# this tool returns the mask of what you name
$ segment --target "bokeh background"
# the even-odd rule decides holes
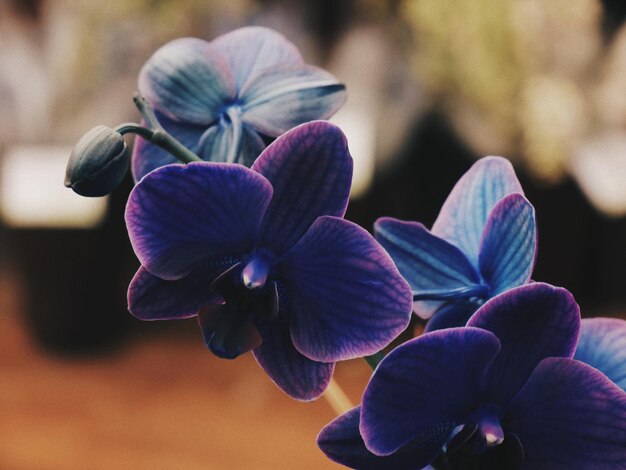
[[[347,217],[370,230],[375,218],[386,215],[431,224],[454,182],[481,155],[504,155],[513,162],[530,201],[536,206],[539,231],[539,254],[533,278],[568,288],[577,298],[584,316],[626,316],[626,4],[619,0],[297,0],[0,0],[0,436],[0,469],[303,469],[336,468],[315,446],[316,433],[336,415],[324,398],[309,404],[295,403],[277,389],[248,355],[231,362],[217,359],[206,350],[194,321],[143,324],[126,312],[126,286],[138,266],[123,226],[123,206],[132,184],[130,179],[111,197],[91,200],[78,197],[62,186],[65,162],[74,143],[91,127],[138,120],[131,98],[141,66],[158,46],[183,35],[209,39],[242,25],[265,25],[279,30],[299,47],[306,61],[327,68],[348,86],[349,101],[334,119],[347,133],[355,164],[353,195]],[[338,364],[336,378],[356,405],[370,372],[363,360]]]

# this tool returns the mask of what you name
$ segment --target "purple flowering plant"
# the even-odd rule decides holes
[[[386,217],[377,220],[374,227],[376,237],[391,255],[403,276],[407,279],[413,291],[416,314],[425,319],[432,318],[427,325],[427,331],[456,326],[463,326],[480,305],[493,296],[529,281],[535,259],[536,233],[534,209],[525,197],[511,164],[502,157],[487,157],[478,161],[458,182],[445,202],[430,232],[419,222],[408,222]]]
[[[268,146],[250,169],[238,164],[198,163],[165,166],[148,174],[132,190],[125,213],[131,243],[142,265],[131,283],[128,296],[130,313],[145,320],[186,318],[197,315],[208,348],[218,356],[232,358],[250,349],[271,378],[292,397],[307,400],[318,397],[328,385],[335,361],[375,354],[407,327],[411,312],[411,291],[390,258],[369,233],[342,218],[347,205],[353,164],[342,131],[325,121],[313,121],[290,130]]]
[[[233,359],[249,351],[276,385],[294,399],[308,401],[321,397],[330,384],[336,361],[364,357],[374,369],[359,406],[348,410],[325,427],[318,436],[318,446],[333,461],[357,469],[626,469],[626,321],[599,318],[581,320],[578,306],[569,291],[530,279],[536,256],[536,217],[509,162],[501,157],[482,158],[456,183],[430,232],[422,224],[381,217],[374,226],[375,236],[345,218],[352,177],[352,160],[344,132],[326,120],[345,102],[345,87],[325,71],[305,64],[297,49],[278,33],[264,28],[250,27],[234,31],[209,42],[191,38],[179,39],[160,48],[141,70],[136,104],[142,116],[141,124],[125,123],[113,129],[98,125],[77,143],[67,167],[65,185],[84,196],[101,196],[114,191],[130,166],[136,183],[128,198],[125,217],[131,244],[141,264],[128,289],[129,312],[141,320],[197,319],[207,349],[220,358]],[[429,319],[424,334],[391,348],[412,319]],[[128,133],[138,134],[132,154],[121,136]]]
[[[626,393],[596,369],[572,358],[577,344],[580,327],[579,309],[570,293],[543,283],[533,283],[507,291],[486,302],[470,319],[466,326],[439,330],[408,341],[391,352],[379,365],[364,392],[362,405],[337,419],[322,430],[318,439],[320,447],[334,460],[356,468],[422,468],[434,462],[454,468],[461,463],[474,462],[477,468],[519,468],[542,469],[591,468],[623,468],[626,438]]]
[[[618,318],[586,318],[581,321],[581,332],[574,358],[584,362],[598,369],[624,390],[626,390],[626,321]]]
[[[204,160],[241,163],[249,167],[265,147],[267,139],[276,137],[299,124],[317,119],[327,119],[339,109],[346,99],[345,86],[324,70],[305,63],[296,47],[275,31],[260,27],[245,27],[223,35],[210,42],[195,38],[176,39],[157,50],[144,66],[139,74],[139,92],[151,103],[160,122],[167,131]],[[137,180],[153,169],[176,160],[169,152],[141,138],[136,142],[132,158],[132,171]]]

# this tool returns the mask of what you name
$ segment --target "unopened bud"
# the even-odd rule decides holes
[[[75,192],[83,196],[94,197],[103,196],[112,192],[121,182],[128,170],[129,164],[129,155],[128,148],[121,134],[113,129],[100,125],[90,130],[81,138],[72,151],[66,170],[65,181],[65,186],[70,188]]]

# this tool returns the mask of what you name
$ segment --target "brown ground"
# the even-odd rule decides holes
[[[327,460],[315,444],[315,438],[321,427],[333,418],[334,413],[324,399],[308,404],[293,401],[275,387],[249,354],[234,361],[219,360],[209,354],[198,335],[165,330],[136,339],[117,353],[98,358],[68,360],[52,357],[34,346],[20,320],[19,301],[13,291],[16,286],[5,280],[0,288],[0,470],[145,469],[261,469],[311,469],[340,468]],[[355,361],[339,365],[335,378],[347,388],[351,399],[357,403],[369,373],[366,363]]]

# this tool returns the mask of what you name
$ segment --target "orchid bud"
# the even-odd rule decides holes
[[[64,184],[75,192],[83,196],[94,197],[103,196],[109,194],[120,184],[128,169],[130,163],[128,148],[121,134],[106,126],[100,125],[92,129],[83,135],[72,151],[67,167]]]

